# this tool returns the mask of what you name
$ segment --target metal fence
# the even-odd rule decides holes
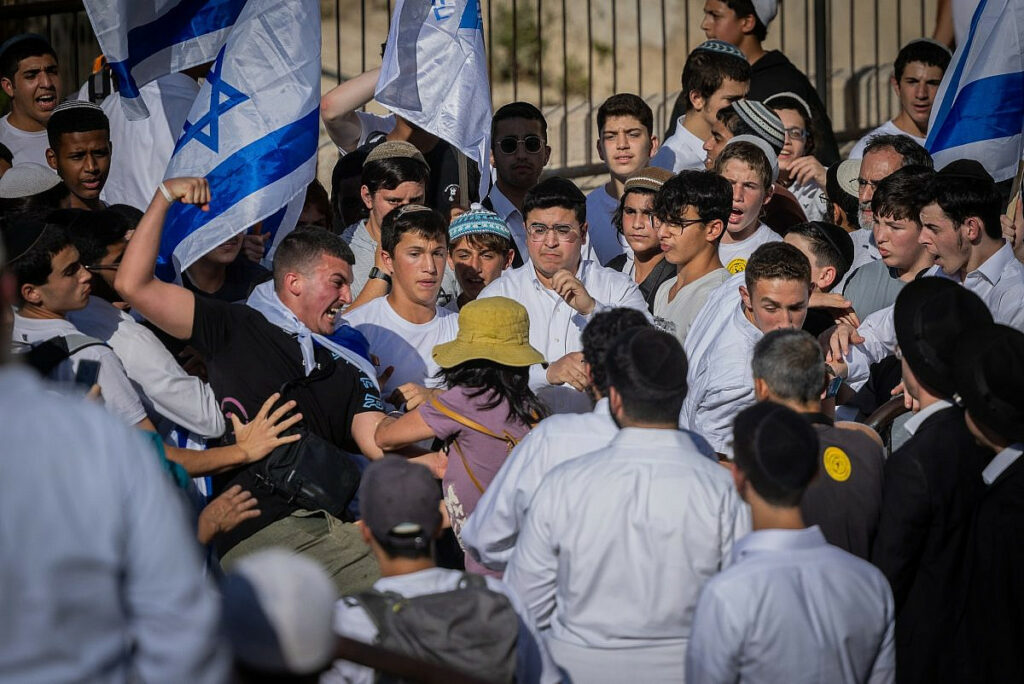
[[[679,79],[687,53],[705,38],[700,26],[705,0],[481,0],[494,105],[522,98],[539,105],[548,119],[553,169],[573,176],[597,172],[595,113],[603,100],[615,92],[639,93],[653,107],[658,134],[664,131],[679,88]],[[766,48],[782,50],[815,83],[828,108],[839,140],[850,141],[893,115],[898,106],[889,84],[892,61],[902,43],[933,32],[937,0],[785,0],[770,28]],[[322,0],[324,89],[380,64],[381,46],[385,40],[392,11],[392,0]],[[67,91],[83,82],[98,51],[80,0],[24,1],[16,4],[0,0],[0,30],[5,35],[32,29],[50,36],[58,53]]]

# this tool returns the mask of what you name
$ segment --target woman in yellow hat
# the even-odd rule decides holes
[[[526,309],[519,303],[504,297],[491,297],[467,303],[459,312],[459,331],[455,340],[435,346],[432,356],[441,368],[440,374],[448,390],[397,419],[385,418],[377,427],[375,435],[378,446],[387,451],[435,437],[445,442],[448,456],[442,479],[444,500],[456,536],[511,450],[533,425],[548,414],[548,410],[529,387],[529,366],[544,362],[543,355],[529,344],[529,319]],[[466,555],[467,571],[496,576],[501,575],[487,569]]]

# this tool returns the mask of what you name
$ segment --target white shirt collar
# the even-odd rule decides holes
[[[1016,443],[1005,448],[994,457],[983,471],[982,476],[986,485],[992,485],[1000,476],[1007,469],[1024,453],[1024,443]]]
[[[491,191],[489,195],[494,210],[506,223],[513,214],[520,214],[519,210],[500,190],[496,182],[492,187]]]
[[[748,556],[762,552],[780,552],[807,549],[826,546],[826,541],[819,527],[815,525],[807,528],[794,530],[778,529],[766,529],[751,532],[736,542],[733,548],[732,555],[733,563],[738,563]]]
[[[909,434],[914,435],[924,421],[932,415],[946,408],[952,407],[954,405],[946,400],[940,399],[927,407],[921,410],[904,423],[904,428]]]
[[[994,285],[998,283],[1005,270],[1008,263],[1015,258],[1012,249],[1008,243],[1004,240],[1001,248],[999,249],[976,269],[967,274],[966,278],[976,277],[980,276],[985,278],[988,282]]]

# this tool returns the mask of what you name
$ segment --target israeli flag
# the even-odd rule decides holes
[[[166,74],[180,71],[212,61],[217,55],[246,4],[246,0],[84,0],[85,8],[100,46],[116,79],[126,117],[131,121],[146,118],[149,112],[139,93],[141,86]]]
[[[480,197],[486,196],[490,179],[490,147],[491,101],[479,0],[398,0],[395,7],[375,96],[380,104],[414,124],[448,142],[477,163],[481,172]]]
[[[937,169],[954,160],[968,158],[980,161],[997,182],[1015,176],[1024,148],[1024,7],[1024,0],[981,0],[973,15],[967,39],[957,49],[936,96],[926,146],[932,154]]]
[[[164,177],[203,176],[210,182],[211,201],[208,213],[196,206],[175,203],[166,218],[157,266],[158,276],[170,280],[216,246],[261,221],[274,233],[274,247],[294,226],[306,187],[314,177],[319,127],[320,73],[320,0],[249,0],[215,61],[185,123]]]

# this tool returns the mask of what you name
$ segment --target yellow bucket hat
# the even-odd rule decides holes
[[[525,308],[514,300],[504,297],[490,297],[471,301],[459,311],[459,330],[455,340],[435,346],[432,353],[433,358],[441,368],[450,368],[471,360],[487,360],[516,368],[545,362],[543,355],[529,344],[529,317]]]

